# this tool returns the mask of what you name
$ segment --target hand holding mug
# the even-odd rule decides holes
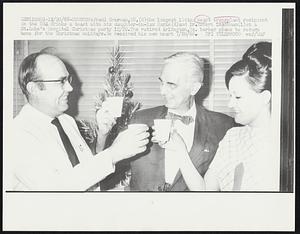
[[[186,144],[185,143],[183,139],[178,133],[175,129],[173,129],[170,135],[170,140],[161,146],[163,147],[173,151],[182,152],[187,152]]]
[[[182,165],[180,164],[188,159],[190,161],[188,151],[185,143],[182,137],[178,134],[176,130],[174,129],[171,133],[169,141],[162,145],[160,146],[171,151],[175,159],[178,160],[179,164],[180,165]]]
[[[144,124],[138,124],[130,126],[129,124],[129,128],[120,133],[114,141],[110,149],[112,153],[113,161],[115,163],[122,160],[133,156],[146,150],[146,145],[147,145],[149,141],[148,136],[149,138],[148,126]]]

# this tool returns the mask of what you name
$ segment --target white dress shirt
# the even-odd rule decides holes
[[[109,151],[104,151],[94,156],[81,135],[74,119],[70,116],[66,114],[62,114],[58,118],[65,132],[68,136],[77,155],[80,163],[73,168],[56,127],[51,123],[52,118],[40,112],[29,104],[26,104],[14,120],[13,139],[15,143],[12,150],[13,154],[10,158],[11,164],[12,181],[10,189],[19,191],[28,190],[86,190],[110,174],[115,170]]]
[[[175,120],[173,123],[173,128],[175,128],[178,133],[183,139],[186,145],[188,152],[190,151],[193,144],[194,134],[195,123],[196,113],[196,107],[194,102],[192,106],[183,116],[189,116],[193,117],[194,121],[187,125],[181,122],[183,121],[179,120]],[[166,149],[165,152],[165,181],[170,184],[172,184],[179,169],[179,166],[174,156],[174,151],[170,152],[170,151]]]

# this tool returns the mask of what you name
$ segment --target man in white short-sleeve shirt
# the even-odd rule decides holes
[[[12,138],[16,144],[12,146],[12,155],[9,155],[9,175],[10,181],[8,190],[16,190],[21,191],[26,190],[45,191],[70,190],[74,191],[78,190],[83,191],[88,189],[115,171],[115,163],[122,160],[144,151],[148,142],[148,135],[146,126],[135,129],[129,129],[124,131],[118,135],[111,147],[95,155],[94,156],[81,136],[74,119],[70,116],[64,113],[68,108],[68,95],[73,89],[71,85],[72,78],[66,68],[63,62],[56,56],[40,52],[32,54],[26,57],[22,62],[19,73],[19,84],[28,101],[13,121],[14,124]],[[108,120],[102,116],[97,115],[97,121],[99,126],[103,126],[108,125],[106,131],[108,131],[116,121],[112,117]],[[107,120],[107,124],[102,122]]]

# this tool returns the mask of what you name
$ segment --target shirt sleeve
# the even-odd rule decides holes
[[[79,164],[73,168],[68,171],[64,172],[63,178],[65,178],[65,187],[74,190],[86,190],[93,185],[102,180],[110,174],[115,171],[115,167],[112,161],[111,154],[109,148],[95,155],[94,157],[87,161]]]
[[[60,190],[67,191],[69,190],[74,191],[84,191],[110,174],[114,172],[115,169],[112,160],[111,154],[109,150],[105,150],[86,161],[77,165],[73,168],[68,168],[64,170],[57,171],[52,167],[48,165],[50,163],[43,156],[43,154],[47,153],[39,144],[39,140],[27,132],[19,132],[15,138],[15,142],[22,142],[22,147],[14,147],[12,156],[13,168],[13,172],[18,182],[23,184],[23,186],[29,190],[41,191],[42,190],[53,191],[51,190],[62,191]]]

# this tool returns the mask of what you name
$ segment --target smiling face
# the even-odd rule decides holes
[[[188,69],[187,69],[180,63],[172,62],[174,63],[167,63],[164,67],[161,74],[160,79],[161,84],[160,89],[162,97],[164,98],[166,107],[174,110],[178,113],[180,112],[184,113],[189,109],[192,102],[194,93],[193,88],[194,83],[190,77],[190,74],[187,73]]]
[[[264,91],[260,93],[255,92],[250,86],[243,76],[233,76],[229,82],[229,90],[231,97],[228,106],[233,109],[235,113],[235,118],[234,116],[236,122],[245,125],[254,125],[265,108],[269,108],[270,95],[270,91]]]
[[[44,85],[44,89],[38,89],[35,93],[36,105],[38,109],[50,116],[55,117],[60,115],[65,112],[68,108],[68,95],[73,89],[67,80],[64,84],[60,82],[40,82]],[[37,72],[39,76],[38,80],[61,80],[68,76],[69,74],[63,62],[56,57],[49,55],[42,55],[37,58]],[[35,85],[39,85],[36,82]]]

